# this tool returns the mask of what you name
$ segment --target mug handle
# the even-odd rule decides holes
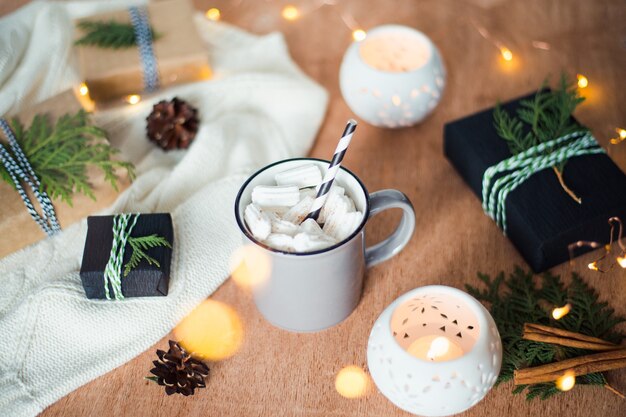
[[[400,208],[404,211],[400,223],[394,232],[385,240],[365,249],[365,261],[367,268],[389,259],[397,254],[407,245],[413,234],[415,227],[415,212],[412,204],[406,195],[398,190],[390,189],[376,191],[370,195],[370,207],[369,216],[372,217],[382,211],[392,208]]]

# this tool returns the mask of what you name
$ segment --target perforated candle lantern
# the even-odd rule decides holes
[[[384,310],[375,323],[369,338],[367,354],[368,365],[372,378],[381,393],[397,406],[406,411],[423,416],[444,416],[459,413],[477,404],[494,385],[500,370],[502,355],[501,340],[495,323],[486,309],[475,299],[466,293],[454,288],[436,285],[417,288],[400,297]]]
[[[398,25],[383,25],[368,31],[364,39],[353,43],[345,53],[340,70],[340,86],[343,97],[353,112],[368,123],[381,127],[396,128],[414,125],[431,113],[440,101],[445,85],[446,72],[439,52],[431,40],[424,34],[409,27]]]

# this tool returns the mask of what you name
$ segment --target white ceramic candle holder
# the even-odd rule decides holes
[[[385,25],[369,30],[364,40],[355,42],[350,46],[344,56],[340,71],[340,86],[343,97],[352,111],[362,119],[375,126],[393,128],[410,126],[419,122],[432,112],[439,102],[445,86],[446,72],[439,52],[431,40],[424,34],[409,27],[398,25]]]
[[[444,416],[459,413],[473,406],[481,400],[493,386],[500,371],[502,356],[501,340],[494,320],[488,312],[477,300],[461,290],[445,286],[434,285],[417,288],[401,296],[385,309],[375,323],[369,338],[367,356],[369,370],[376,385],[383,395],[400,408],[411,413],[424,416]]]

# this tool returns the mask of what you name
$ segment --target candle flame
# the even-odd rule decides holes
[[[625,268],[626,270],[626,257],[618,256],[616,259],[618,264],[619,264],[621,268]]]
[[[555,320],[559,320],[560,319],[569,313],[571,309],[571,303],[570,305],[569,303],[562,307],[552,309],[552,315]]]
[[[126,102],[132,105],[134,105],[140,102],[141,100],[141,96],[136,94],[132,94],[134,95],[128,95],[125,99]]]
[[[562,376],[557,379],[555,383],[557,388],[562,391],[567,391],[571,390],[574,386],[576,381],[574,371],[568,369]]]
[[[582,89],[586,88],[587,87],[589,83],[587,77],[581,74],[577,74],[577,83],[579,88]]]
[[[81,96],[86,96],[89,94],[89,90],[86,84],[84,82],[80,84],[79,88],[79,92]]]
[[[500,47],[500,51],[503,59],[508,62],[513,60],[513,55],[511,51],[508,48],[504,47]]]
[[[360,29],[357,29],[352,32],[352,36],[355,41],[361,41],[365,39],[367,35],[367,34],[364,30]]]
[[[207,10],[205,14],[206,18],[213,21],[217,21],[220,20],[221,16],[221,13],[219,9],[217,8],[211,8]]]
[[[363,397],[369,391],[370,385],[370,379],[363,369],[357,366],[351,365],[343,368],[337,374],[335,382],[335,387],[338,393],[345,398],[352,399]]]
[[[434,339],[431,343],[430,348],[427,354],[427,358],[432,361],[436,358],[444,355],[448,352],[450,344],[448,339],[440,336]]]
[[[295,6],[291,5],[286,5],[283,9],[281,14],[284,19],[290,21],[296,20],[300,16],[300,12],[299,11]]]

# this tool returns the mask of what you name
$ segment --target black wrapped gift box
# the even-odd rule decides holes
[[[83,256],[80,275],[87,298],[105,299],[104,278],[104,270],[109,259],[113,238],[113,216],[89,216],[87,236]],[[166,296],[168,291],[172,253],[171,248],[161,246],[149,249],[145,252],[160,263],[160,267],[151,264],[144,260],[125,277],[121,279],[122,294],[126,297],[161,296]],[[134,237],[156,234],[166,239],[173,248],[173,228],[170,213],[159,213],[157,214],[141,214],[138,219],[130,235]],[[123,266],[129,260],[132,250],[127,243],[124,255]],[[113,299],[112,288],[108,288]]]
[[[588,240],[607,243],[609,239],[608,219],[615,215],[626,221],[626,176],[606,154],[577,156],[568,161],[563,172],[564,181],[582,200],[582,204],[578,204],[562,189],[554,172],[549,169],[536,173],[509,194],[505,204],[507,219],[507,235],[535,272],[542,272],[569,259],[568,245],[579,240]],[[444,153],[477,196],[482,200],[482,179],[486,169],[511,156],[507,144],[495,131],[492,108],[446,124],[444,128]],[[533,97],[533,94],[501,105],[511,114],[515,114],[521,100]]]

